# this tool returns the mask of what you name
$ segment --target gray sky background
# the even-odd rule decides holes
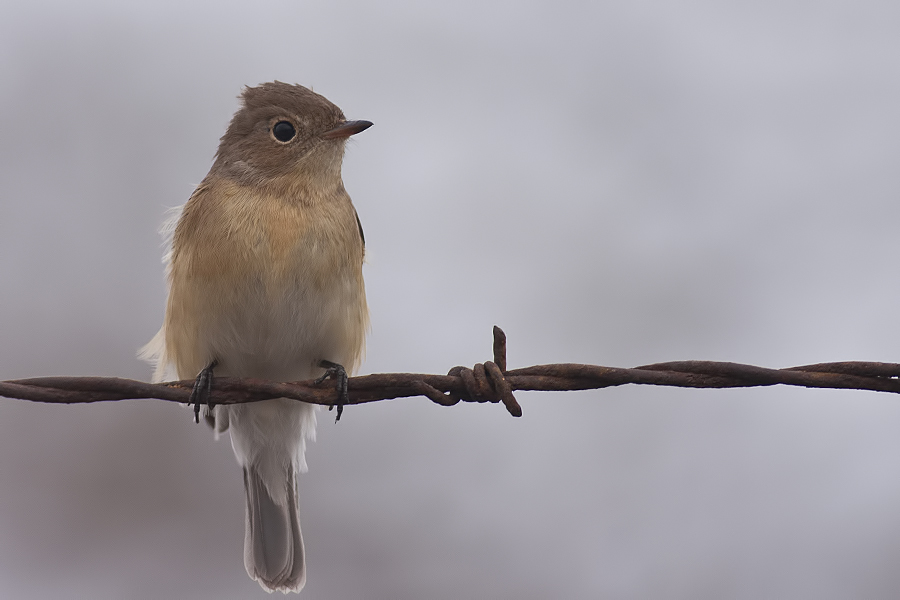
[[[311,86],[355,117],[376,123],[349,147],[344,178],[366,230],[372,331],[362,372],[437,372],[490,358],[492,324],[507,330],[511,367],[560,361],[629,366],[665,360],[712,359],[779,367],[834,360],[900,361],[900,235],[900,3],[872,0],[821,1],[372,2],[152,3],[141,7],[112,2],[2,4],[0,25],[0,380],[42,375],[105,375],[149,379],[151,368],[134,357],[161,323],[165,297],[158,230],[167,207],[182,204],[207,171],[242,86],[276,79]],[[440,408],[421,398],[350,407],[339,425],[323,413],[299,495],[310,577],[302,598],[446,599],[467,598],[896,598],[900,585],[900,400],[885,394],[791,389],[711,390],[631,387],[569,394],[519,394],[525,417],[513,420],[498,405]],[[242,568],[243,489],[228,441],[217,441],[180,406],[146,400],[69,408],[0,399],[0,596],[10,598],[265,598]]]

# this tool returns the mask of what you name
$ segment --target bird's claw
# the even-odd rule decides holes
[[[213,372],[219,361],[214,359],[205,367],[201,370],[196,379],[190,395],[189,404],[193,405],[194,411],[195,423],[199,423],[200,404],[205,404],[211,409],[215,406],[210,400],[212,385]]]
[[[335,379],[338,399],[336,403],[329,405],[329,412],[337,405],[336,422],[340,420],[343,410],[344,405],[349,404],[348,379],[348,375],[345,369],[342,365],[326,360],[320,360],[319,366],[326,369],[325,373],[315,380],[315,384],[320,384],[330,377]]]

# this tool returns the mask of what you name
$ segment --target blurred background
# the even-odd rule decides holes
[[[0,11],[0,380],[45,375],[98,375],[150,379],[151,367],[134,356],[161,324],[165,296],[159,229],[167,208],[182,204],[206,173],[242,87],[276,79],[312,87],[339,105],[349,118],[375,121],[348,149],[343,177],[365,227],[369,258],[365,270],[372,321],[364,372],[439,372],[491,358],[491,325],[508,332],[510,368],[556,361],[627,367],[665,360],[710,359],[779,367],[838,360],[900,361],[900,235],[900,4],[875,0],[804,1],[400,2],[123,3],[89,0],[77,3],[5,2]],[[518,394],[525,416],[513,420],[497,405],[437,406],[420,397],[349,408],[338,425],[324,412],[299,490],[309,577],[302,598],[429,599],[484,598],[896,598],[900,590],[900,400],[888,394],[803,389],[691,390],[634,386],[590,392]],[[244,490],[228,439],[218,441],[181,406],[150,400],[63,407],[0,398],[0,596],[8,598],[266,598],[242,567]]]

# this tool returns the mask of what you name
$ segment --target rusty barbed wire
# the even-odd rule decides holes
[[[461,401],[502,403],[512,416],[522,416],[522,411],[513,391],[575,391],[634,384],[700,388],[724,388],[784,385],[814,388],[850,389],[900,393],[900,364],[858,361],[816,364],[780,369],[771,369],[729,362],[701,361],[682,361],[659,363],[630,368],[619,368],[580,364],[549,364],[506,370],[506,333],[494,326],[493,361],[475,364],[473,368],[453,367],[447,375],[399,373],[383,373],[349,378],[349,405],[406,397],[423,396],[442,406],[452,406]],[[105,377],[43,377],[0,382],[0,396],[40,402],[73,404],[148,398],[188,403],[195,380],[152,384],[128,379]],[[231,404],[285,397],[331,407],[337,400],[337,391],[327,382],[316,384],[313,380],[285,383],[246,378],[215,377],[209,400],[213,404]]]

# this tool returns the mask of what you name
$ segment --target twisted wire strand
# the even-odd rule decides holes
[[[580,364],[550,364],[507,370],[505,332],[494,326],[493,360],[467,367],[455,366],[445,375],[398,373],[383,373],[349,378],[349,405],[404,397],[423,396],[442,406],[451,406],[461,402],[501,403],[512,416],[522,416],[522,410],[513,393],[518,390],[563,391],[596,389],[631,384],[702,388],[724,388],[784,385],[814,388],[850,389],[900,393],[900,364],[858,361],[814,364],[781,369],[773,369],[728,362],[702,361],[677,361],[625,368]],[[154,384],[114,377],[41,377],[0,382],[0,396],[40,402],[71,404],[149,398],[185,403],[189,400],[195,380],[188,380]],[[285,397],[331,407],[338,399],[333,383],[308,381],[282,383],[256,379],[216,377],[213,381],[209,402],[216,404],[231,404]]]

